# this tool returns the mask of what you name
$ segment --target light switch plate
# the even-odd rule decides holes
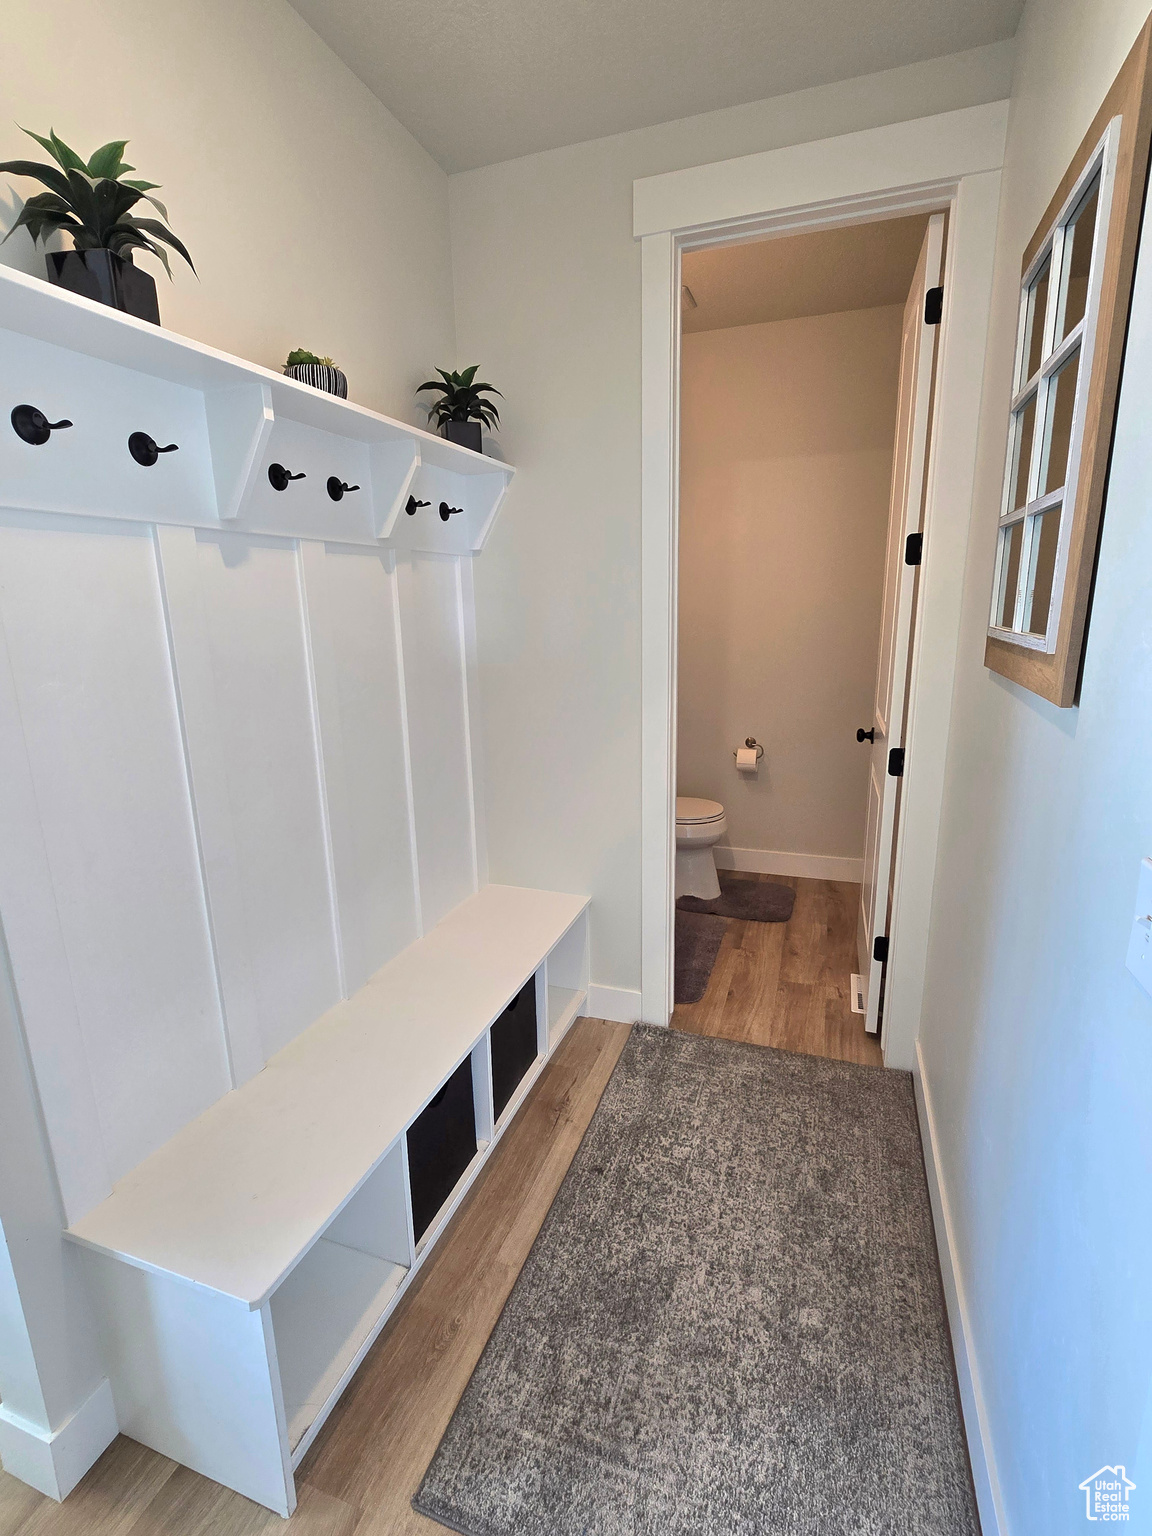
[[[1145,992],[1152,996],[1152,859],[1146,858],[1141,862],[1135,914],[1127,955],[1127,967]]]

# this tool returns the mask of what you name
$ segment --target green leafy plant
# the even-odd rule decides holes
[[[452,372],[436,369],[441,378],[423,383],[416,392],[432,390],[441,392],[441,397],[427,406],[428,418],[441,428],[449,421],[460,422],[475,420],[490,428],[497,427],[499,423],[499,412],[493,401],[481,397],[485,393],[503,395],[490,384],[475,381],[478,364],[459,372]]]
[[[285,369],[294,366],[312,364],[332,367],[336,366],[331,357],[321,357],[305,349],[297,349],[290,352],[285,363]]]
[[[127,141],[112,141],[96,150],[87,163],[52,131],[47,138],[27,130],[22,130],[49,152],[55,164],[21,159],[0,163],[0,172],[37,179],[49,190],[29,197],[5,240],[18,228],[27,228],[34,241],[61,230],[71,235],[77,250],[109,249],[131,262],[133,250],[144,250],[160,258],[170,278],[171,270],[164,246],[171,246],[195,269],[187,249],[166,223],[169,216],[163,204],[150,194],[159,186],[151,182],[125,179],[125,173],[136,169],[122,161]],[[160,213],[161,219],[139,216],[132,212],[144,200]]]

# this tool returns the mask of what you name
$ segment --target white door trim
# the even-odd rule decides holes
[[[898,214],[923,206],[949,209],[944,316],[963,315],[941,337],[910,701],[901,842],[897,862],[884,1033],[885,1061],[908,1070],[913,1066],[927,956],[928,930],[971,505],[1007,106],[1000,102],[644,179],[634,182],[634,228],[642,243],[642,1020],[664,1026],[671,1017],[675,778],[680,252],[692,246]]]
[[[666,1025],[671,1013],[673,952],[672,945],[675,839],[676,644],[677,622],[680,325],[679,320],[680,252],[672,233],[648,235],[642,242],[643,415],[642,486],[642,916],[641,1020]]]
[[[783,220],[799,213],[805,222],[844,222],[845,204],[874,204],[862,217],[890,210],[895,199],[904,208],[922,194],[967,176],[1001,168],[1009,102],[1000,101],[638,179],[634,183],[634,235],[673,233],[697,244],[697,237],[731,239],[733,229],[763,220]]]

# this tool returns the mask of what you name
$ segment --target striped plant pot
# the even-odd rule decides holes
[[[287,375],[311,386],[342,398],[347,398],[348,386],[346,375],[338,368],[324,364],[307,363],[288,366],[284,371]]]

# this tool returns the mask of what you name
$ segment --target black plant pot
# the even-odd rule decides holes
[[[450,441],[473,450],[479,454],[482,450],[482,424],[477,421],[456,421],[448,420],[443,427],[444,436]]]
[[[158,325],[160,321],[156,284],[152,276],[108,248],[45,253],[49,281],[68,290]]]

